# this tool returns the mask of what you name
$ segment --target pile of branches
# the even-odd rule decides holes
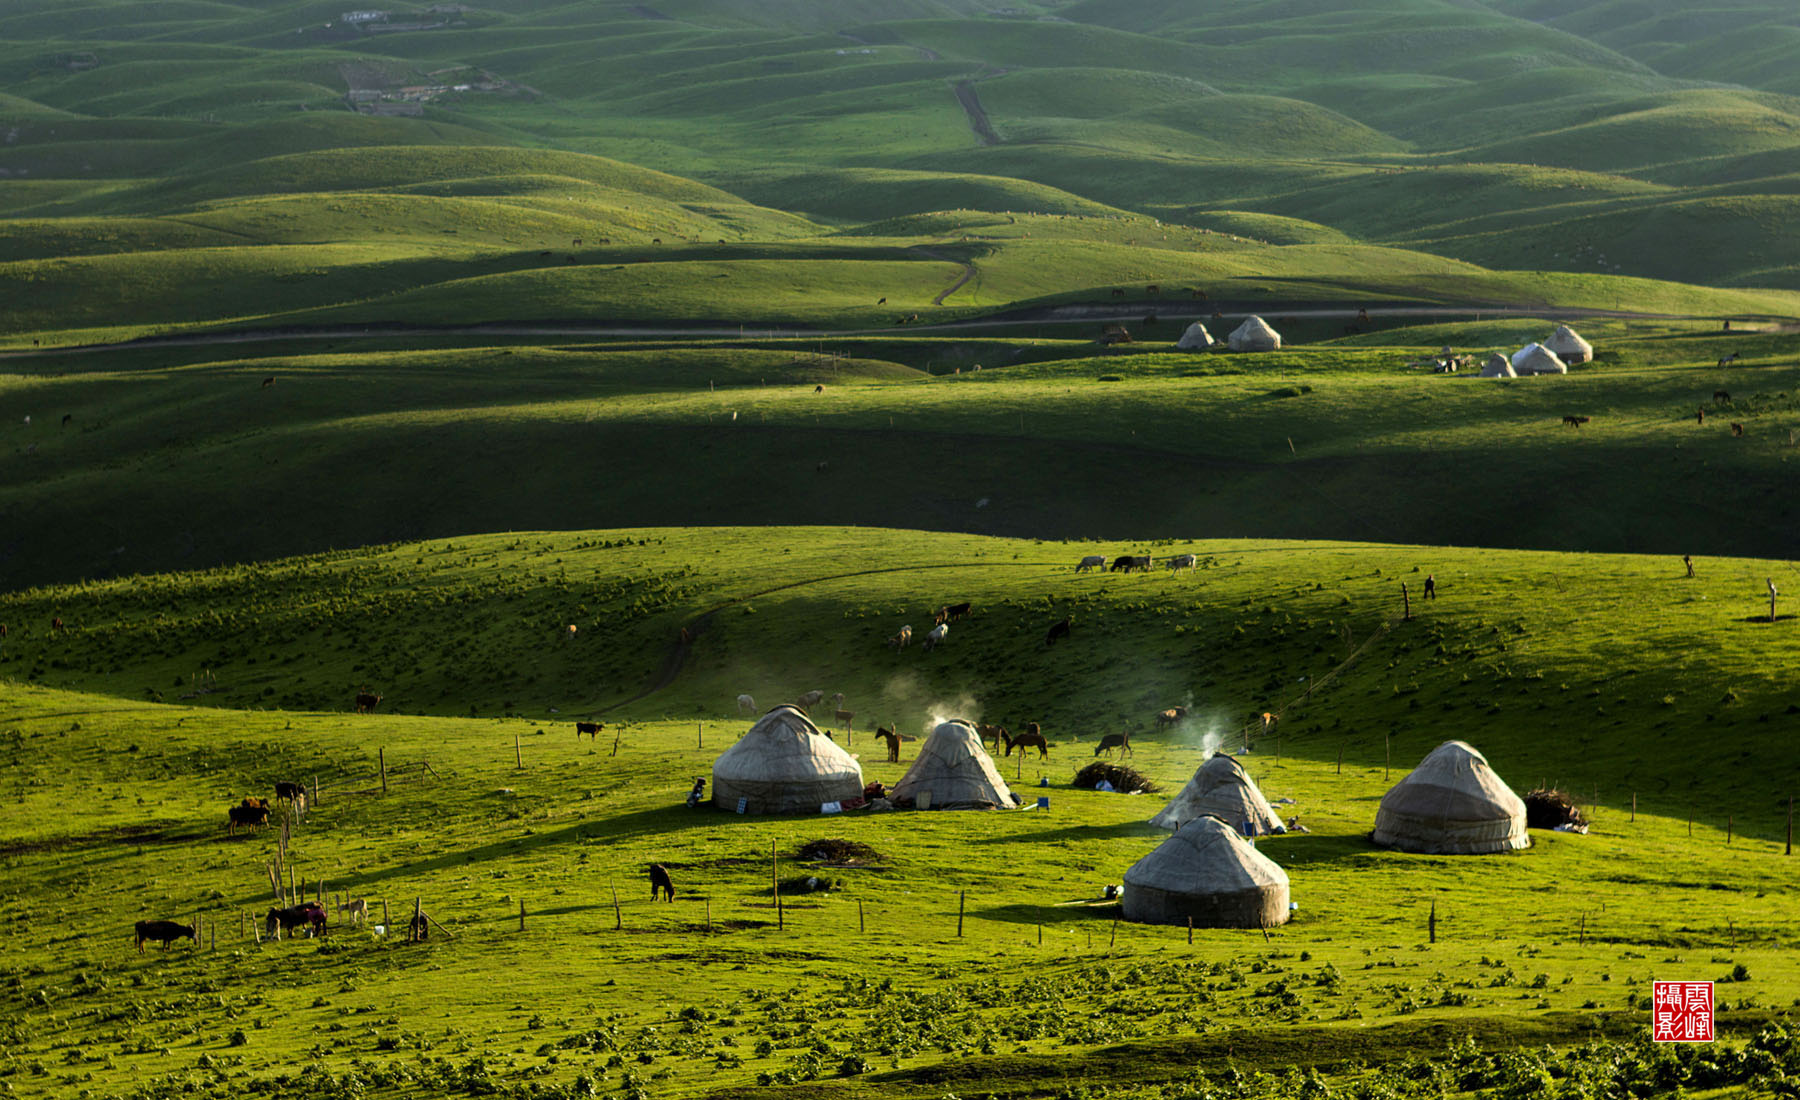
[[[1556,788],[1537,788],[1524,795],[1528,828],[1553,829],[1562,825],[1585,826],[1589,823],[1568,793]]]
[[[1107,781],[1115,791],[1122,793],[1156,793],[1161,789],[1152,780],[1128,766],[1102,762],[1096,762],[1081,769],[1074,778],[1072,786],[1083,789],[1096,789],[1101,780]]]
[[[851,865],[884,861],[885,857],[870,845],[839,838],[826,838],[807,842],[798,850],[796,859],[806,862],[819,862],[838,865]]]

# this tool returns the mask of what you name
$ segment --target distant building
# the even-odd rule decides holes
[[[342,13],[339,21],[350,24],[360,24],[386,21],[390,15],[387,11],[377,10],[364,10],[360,11],[349,11]]]

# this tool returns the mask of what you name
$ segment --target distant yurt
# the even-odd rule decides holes
[[[1375,844],[1413,852],[1440,854],[1476,854],[1501,852],[1528,847],[1526,805],[1491,769],[1482,754],[1463,741],[1448,741],[1429,753],[1411,774],[1391,788],[1380,802],[1372,837]]]
[[[1176,345],[1178,350],[1206,350],[1214,346],[1216,342],[1201,322],[1195,322],[1186,329]]]
[[[939,723],[920,750],[918,757],[900,781],[891,789],[889,797],[895,801],[918,800],[922,794],[929,793],[931,809],[979,809],[1012,808],[1018,803],[1001,777],[975,729],[961,719]]]
[[[1136,922],[1185,925],[1191,917],[1195,926],[1264,928],[1285,923],[1289,917],[1289,881],[1286,873],[1222,820],[1203,815],[1188,822],[1124,874],[1123,918]]]
[[[1264,351],[1279,350],[1281,343],[1281,336],[1259,316],[1252,316],[1230,334],[1227,341],[1229,349],[1233,351]]]
[[[713,771],[713,801],[719,808],[736,812],[742,799],[745,814],[819,813],[823,805],[861,797],[864,783],[859,763],[822,733],[797,706],[783,705],[770,710],[738,741],[715,760]]]
[[[1511,358],[1511,364],[1518,375],[1567,374],[1567,366],[1556,354],[1541,344],[1533,343],[1514,353]]]
[[[1210,816],[1219,818],[1247,837],[1285,831],[1285,825],[1240,762],[1229,754],[1217,752],[1202,764],[1181,792],[1149,822],[1157,827],[1174,830],[1197,817]]]
[[[1494,352],[1489,356],[1482,369],[1480,376],[1484,378],[1512,378],[1517,377],[1517,373],[1507,357],[1498,352]]]
[[[1590,361],[1593,356],[1593,346],[1566,324],[1557,328],[1552,336],[1544,342],[1544,346],[1566,364],[1574,365]]]

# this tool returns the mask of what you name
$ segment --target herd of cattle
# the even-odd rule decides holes
[[[1098,568],[1105,568],[1107,572],[1150,572],[1154,558],[1148,555],[1121,555],[1114,558],[1109,566],[1105,555],[1089,555],[1082,558],[1075,567],[1075,572],[1088,572]],[[1198,562],[1197,555],[1189,553],[1170,557],[1164,560],[1164,567],[1171,571],[1196,568]]]

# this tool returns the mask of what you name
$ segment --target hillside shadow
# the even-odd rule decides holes
[[[979,838],[978,842],[986,844],[1006,844],[1098,840],[1135,836],[1167,836],[1167,832],[1145,822],[1134,821],[1107,825],[1072,825],[1032,832]]]
[[[1034,904],[1018,903],[970,910],[969,916],[1006,923],[1028,926],[1060,926],[1095,920],[1110,921],[1121,915],[1120,903],[1094,898],[1083,898]]]

